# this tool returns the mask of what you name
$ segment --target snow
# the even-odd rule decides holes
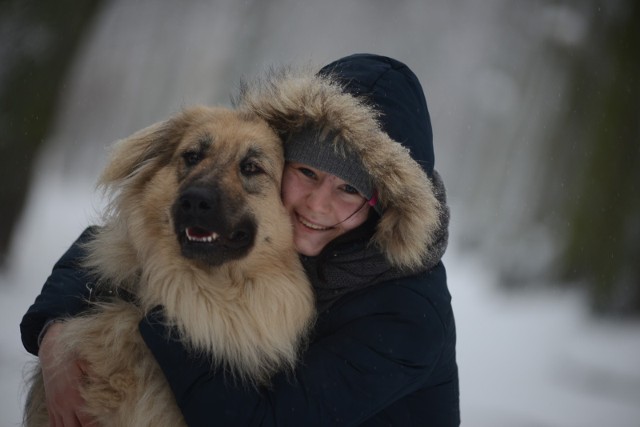
[[[505,292],[497,288],[495,275],[479,254],[459,251],[454,232],[450,249],[445,257],[458,325],[458,358],[461,380],[461,406],[463,425],[478,427],[526,426],[550,427],[640,426],[640,323],[597,320],[588,315],[582,296],[574,291],[551,291]],[[12,268],[0,277],[0,335],[4,344],[0,350],[0,410],[2,427],[19,425],[24,397],[24,370],[35,360],[21,346],[18,327],[21,317],[36,296],[52,265],[83,228],[92,221],[99,206],[91,185],[80,181],[70,182],[46,172],[39,177],[19,231],[20,238],[13,251]]]
[[[38,177],[25,210],[26,214],[16,232],[18,237],[10,256],[10,267],[0,275],[0,338],[4,344],[0,348],[0,427],[19,426],[25,396],[24,379],[35,358],[27,353],[22,346],[19,331],[19,325],[22,316],[37,295],[53,264],[93,217],[91,203],[94,198],[92,185],[82,181],[67,181],[57,174],[46,173]]]
[[[504,292],[494,287],[495,279],[486,266],[478,262],[481,257],[472,254],[461,257],[452,254],[447,261],[454,306],[458,321],[458,358],[461,380],[461,402],[463,425],[488,427],[513,426],[556,426],[560,427],[615,426],[640,426],[640,322],[631,322],[596,320],[586,311],[584,297],[575,291],[555,290],[516,292]]]

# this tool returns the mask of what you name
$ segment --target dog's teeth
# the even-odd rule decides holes
[[[207,235],[196,235],[191,233],[189,229],[188,228],[185,232],[186,236],[189,241],[207,243],[212,243],[212,242],[217,240],[219,236],[218,234],[213,232]]]

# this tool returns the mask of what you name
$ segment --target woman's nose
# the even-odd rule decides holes
[[[331,203],[332,192],[331,185],[327,180],[323,180],[316,185],[312,191],[308,194],[307,201],[308,206],[316,212],[326,212],[330,209]]]

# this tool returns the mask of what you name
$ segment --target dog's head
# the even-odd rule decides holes
[[[290,226],[280,200],[280,186],[284,160],[281,141],[265,122],[249,113],[220,108],[197,107],[182,112],[168,120],[151,126],[118,143],[100,182],[115,193],[112,219],[126,227],[127,238],[132,242],[137,256],[141,256],[144,262],[150,259],[176,260],[176,256],[205,268],[244,258],[260,243],[291,245]],[[165,257],[160,256],[161,251],[168,251]]]
[[[199,352],[211,354],[231,372],[255,383],[264,382],[274,371],[293,365],[303,336],[313,319],[314,305],[313,292],[295,250],[291,223],[280,196],[284,159],[282,142],[266,122],[249,112],[219,108],[195,107],[147,128],[116,144],[100,182],[113,197],[109,214],[95,236],[87,245],[86,265],[107,282],[133,291],[144,312],[162,304],[167,323],[177,327],[182,341]]]

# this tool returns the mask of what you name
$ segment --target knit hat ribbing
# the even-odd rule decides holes
[[[335,133],[329,132],[323,135],[316,129],[306,127],[300,131],[289,135],[284,145],[285,159],[291,161],[305,164],[336,176],[348,183],[365,197],[380,215],[381,208],[375,197],[375,191],[370,176],[365,170],[359,156],[353,151],[335,141],[336,137]]]

